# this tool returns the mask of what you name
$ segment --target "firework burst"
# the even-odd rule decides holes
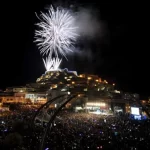
[[[59,67],[62,61],[62,59],[60,59],[57,57],[58,58],[53,58],[53,70],[59,70]]]
[[[39,47],[40,51],[43,55],[46,54],[48,54],[51,58],[53,53],[57,58],[59,54],[65,57],[66,59],[66,54],[72,51],[73,50],[71,50],[78,36],[77,32],[77,28],[75,24],[75,17],[68,10],[58,7],[55,9],[51,6],[49,11],[47,12],[49,13],[41,13],[41,15],[39,18],[41,22],[36,24],[39,28],[39,30],[36,30],[35,33],[35,42],[37,42],[37,46]]]
[[[52,70],[53,68],[53,60],[49,57],[48,56],[45,60],[43,59],[44,64],[46,71]]]
[[[61,63],[62,59],[57,58],[59,57],[55,58],[51,58],[49,55],[45,60],[43,58],[43,61],[47,72],[48,71],[59,70],[59,67]]]

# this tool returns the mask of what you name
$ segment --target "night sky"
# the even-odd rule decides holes
[[[132,92],[141,94],[141,98],[145,98],[150,95],[150,76],[149,69],[150,59],[148,44],[147,44],[149,36],[148,37],[147,23],[149,19],[146,4],[138,3],[116,3],[110,2],[100,3],[92,1],[92,2],[76,1],[75,6],[89,6],[99,11],[99,17],[104,24],[105,34],[99,38],[95,38],[89,41],[85,39],[80,39],[79,44],[81,50],[84,46],[84,51],[90,51],[91,58],[74,56],[69,56],[69,63],[65,59],[63,65],[72,70],[76,70],[80,73],[84,72],[97,74],[103,79],[107,79],[109,83],[117,83],[117,88],[126,92]],[[0,88],[4,89],[9,86],[25,85],[27,83],[35,82],[37,78],[43,74],[45,70],[42,59],[36,46],[33,42],[34,36],[35,25],[38,21],[35,15],[36,12],[44,11],[45,7],[50,5],[51,1],[42,0],[40,1],[35,0],[29,1],[23,0],[19,2],[10,2],[8,1],[0,4],[1,8],[1,48],[0,71]]]

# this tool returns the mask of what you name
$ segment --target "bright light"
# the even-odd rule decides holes
[[[93,78],[89,77],[88,76],[88,80],[91,80]]]
[[[57,56],[57,58],[53,58],[53,68],[54,70],[58,70],[61,62],[62,60],[63,59],[59,59]]]
[[[79,77],[83,78],[83,75],[79,75]]]
[[[66,91],[68,89],[61,89],[61,91]]]
[[[117,90],[113,91],[116,93],[120,93],[121,92]]]
[[[139,108],[135,107],[131,107],[131,114],[136,115],[140,115]]]
[[[82,110],[82,107],[75,107],[76,110]]]
[[[72,83],[73,84],[75,84],[74,80]]]
[[[46,60],[43,59],[44,64],[47,71],[51,70],[53,67],[53,59],[52,61],[50,57],[47,57]]]
[[[106,104],[104,103],[100,103],[102,102],[98,103],[87,102],[86,105],[91,106],[106,106]]]
[[[43,58],[43,61],[47,72],[48,71],[59,70],[60,63],[62,62],[62,59],[56,58],[51,59],[51,58],[52,57],[48,56],[45,61]]]
[[[89,89],[85,88],[84,91],[87,91]]]
[[[53,88],[57,88],[57,84],[56,84],[51,87]]]
[[[35,41],[40,50],[40,51],[43,55],[45,54],[49,54],[50,58],[51,57],[53,53],[58,57],[58,54],[62,55],[66,57],[66,55],[67,53],[72,51],[71,48],[74,44],[78,36],[77,31],[78,28],[75,25],[75,16],[72,15],[70,11],[62,8],[58,7],[55,9],[51,6],[47,14],[41,13],[39,19],[41,22],[36,24],[39,28],[40,29],[35,31],[35,36],[36,40]]]
[[[89,113],[96,114],[101,114],[101,112],[99,111],[93,111],[95,112],[91,112]]]

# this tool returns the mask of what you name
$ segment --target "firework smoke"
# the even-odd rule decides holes
[[[98,17],[98,13],[92,9],[88,8],[90,9],[86,8],[88,9],[84,8],[79,8],[79,9],[76,16],[77,16],[76,19],[76,26],[78,26],[78,33],[88,38],[93,38],[98,36],[102,34],[102,24],[99,20]]]

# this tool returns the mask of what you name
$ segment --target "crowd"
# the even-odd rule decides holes
[[[150,149],[150,123],[149,119],[145,120],[131,120],[128,115],[121,115],[113,116],[99,115],[87,113],[75,113],[64,110],[57,116],[50,131],[48,132],[45,143],[45,150],[86,150],[103,149],[126,150],[145,150]],[[7,115],[0,117],[0,141],[1,145],[0,149],[12,149],[16,148],[17,149],[34,150],[38,150],[43,136],[44,129],[42,126],[38,126],[34,127],[34,129],[30,127],[32,117],[35,112],[34,108],[29,110],[22,111],[10,113],[8,117]]]
[[[4,150],[16,148],[18,149],[22,149],[28,145],[25,143],[26,139],[28,139],[31,134],[31,130],[30,125],[31,119],[35,111],[35,109],[23,109],[21,110],[6,112],[1,112],[2,115],[0,117],[0,150],[3,149],[1,150],[5,149]]]
[[[143,121],[133,120],[129,119],[129,115],[115,116],[103,116],[91,114],[79,113],[76,114],[74,113],[63,112],[55,121],[54,125],[50,134],[47,139],[48,144],[46,145],[50,149],[76,149],[80,150],[89,149],[113,149],[124,150],[131,149],[129,150],[146,149],[150,149],[150,121],[148,120]]]

